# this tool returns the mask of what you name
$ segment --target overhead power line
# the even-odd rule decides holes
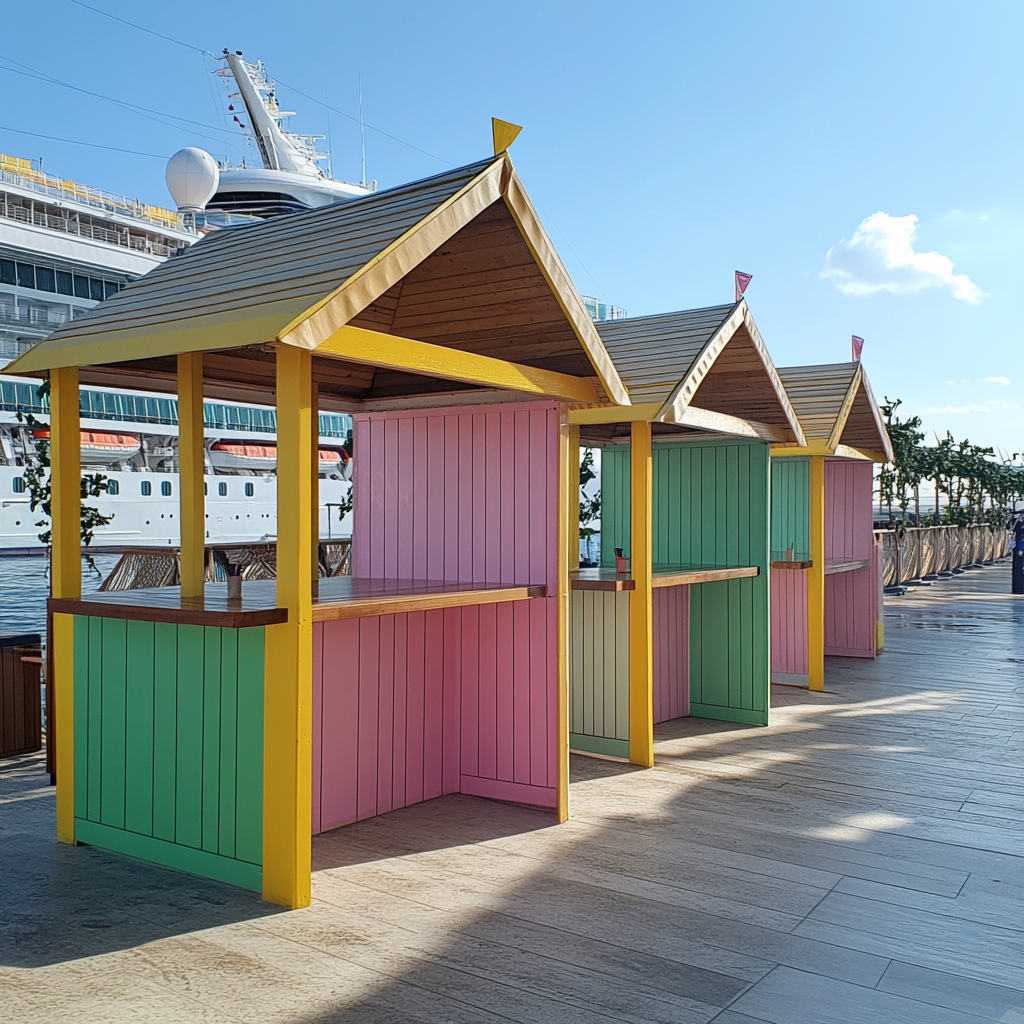
[[[168,159],[165,154],[156,154],[137,151],[77,140],[22,130],[0,125],[0,131],[6,131],[23,135],[71,144],[127,154],[164,160]]]
[[[362,124],[367,129],[451,167],[456,166],[452,162],[381,129],[361,121],[361,119],[329,104],[274,76],[277,82],[301,96],[353,122]],[[69,0],[71,3],[140,31],[196,52],[216,58],[220,56],[205,49],[153,30],[117,16],[79,0]]]

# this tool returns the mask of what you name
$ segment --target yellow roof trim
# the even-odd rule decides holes
[[[445,242],[500,198],[503,158],[497,157],[482,172],[359,268],[337,288],[304,311],[279,331],[277,338],[283,343],[312,350],[333,334],[405,276]]]
[[[632,405],[629,395],[599,334],[564,266],[541,223],[538,215],[506,155],[508,178],[504,194],[504,200],[536,262],[592,364],[608,398],[620,407]]]
[[[667,423],[681,423],[685,411],[703,380],[725,347],[741,325],[745,326],[757,353],[764,367],[798,445],[803,447],[807,442],[801,426],[747,305],[744,299],[707,343],[694,361],[690,371],[676,386],[663,405],[655,421]]]

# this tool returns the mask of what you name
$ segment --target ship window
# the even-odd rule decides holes
[[[35,266],[28,264],[23,264],[19,263],[17,266],[17,283],[19,287],[35,289]]]
[[[162,481],[161,484],[161,494],[164,496],[171,496],[172,490],[171,483],[168,481]]]
[[[55,272],[52,268],[44,267],[36,267],[36,283],[37,289],[50,292],[56,292]]]
[[[56,275],[57,293],[68,295],[73,295],[73,284],[72,273],[57,270]]]
[[[228,490],[226,482],[220,482],[218,485],[218,494],[223,497],[227,495]]]
[[[248,481],[245,485],[245,495],[248,497],[252,497],[254,494],[254,485]]]
[[[73,280],[74,288],[74,295],[79,298],[89,299],[89,278],[75,275]]]
[[[117,495],[119,492],[119,482],[114,479],[109,479],[107,483],[107,491],[108,495]]]
[[[152,492],[152,486],[150,481],[145,480],[141,482],[141,494],[144,496],[150,496]]]
[[[103,285],[103,281],[94,279],[90,279],[90,298],[96,301],[102,301],[104,297]]]
[[[16,284],[16,271],[15,262],[11,260],[0,260],[0,283],[9,284]]]
[[[119,285],[115,282],[105,281],[103,284],[105,298],[109,298],[117,293],[119,289]]]
[[[203,486],[203,490],[204,496],[208,494],[208,486],[206,482],[204,482]],[[208,514],[207,517],[208,519]]]
[[[14,493],[24,493],[26,488],[24,477],[14,477],[12,481],[12,485]]]
[[[146,417],[153,421],[157,421],[159,418],[159,413],[158,400],[154,398],[145,398],[146,413]]]
[[[159,399],[160,418],[160,422],[166,424],[174,424],[176,421],[176,411],[174,408],[174,404],[171,400],[165,399]]]

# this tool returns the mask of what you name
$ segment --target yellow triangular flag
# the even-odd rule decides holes
[[[495,155],[503,152],[509,148],[522,130],[522,127],[496,118],[492,118],[492,130],[494,151]]]

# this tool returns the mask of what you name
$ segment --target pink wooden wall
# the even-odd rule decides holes
[[[653,706],[655,723],[690,715],[689,664],[689,586],[657,588],[653,592]]]
[[[314,630],[313,820],[315,833],[445,793],[458,792],[554,807],[557,781],[557,682],[555,598],[550,598],[317,624]],[[550,595],[556,592],[558,405],[550,403],[386,413],[355,416],[353,575],[361,577],[548,585]]]
[[[825,530],[824,541],[826,564],[857,561],[870,558],[873,544],[873,511],[872,506],[873,464],[861,461],[828,458],[825,463]]]
[[[873,464],[857,460],[827,459],[825,465],[825,546],[826,564],[872,559],[874,545],[872,496]],[[869,567],[825,576],[824,654],[855,657],[874,657],[874,627],[877,600],[873,568]]]
[[[808,676],[807,596],[807,574],[805,570],[773,569],[770,576],[771,640],[771,673]]]

